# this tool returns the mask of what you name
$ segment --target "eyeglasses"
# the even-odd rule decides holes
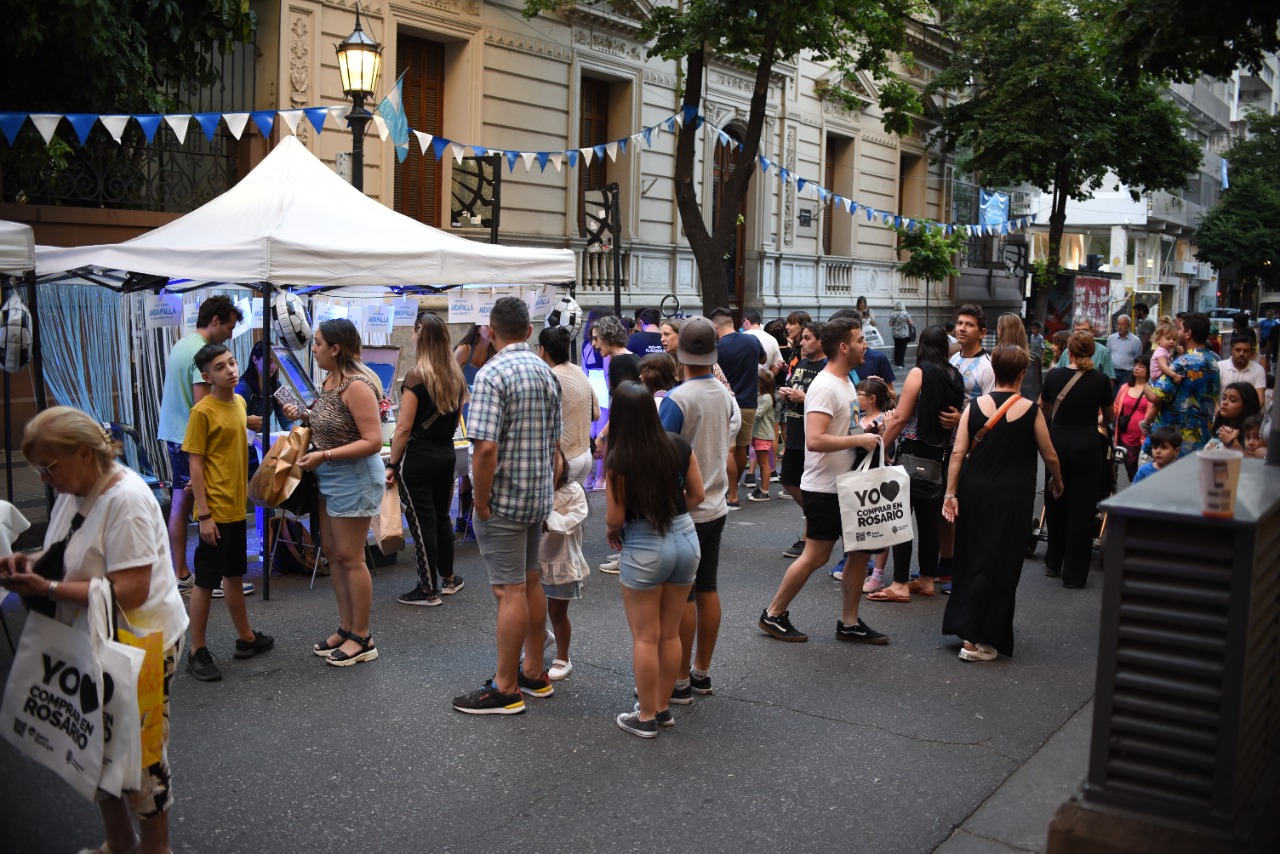
[[[52,476],[53,471],[61,462],[65,458],[59,458],[45,466],[35,465],[32,466],[33,470],[41,477],[47,478]]]

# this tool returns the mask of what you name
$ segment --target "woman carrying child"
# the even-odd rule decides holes
[[[563,452],[557,449],[554,468],[555,488],[552,512],[543,525],[544,532],[539,551],[540,579],[547,599],[549,616],[556,643],[556,656],[548,673],[552,681],[561,681],[573,671],[569,651],[572,629],[568,616],[569,601],[581,598],[582,581],[590,572],[582,551],[583,527],[589,511],[586,495],[581,485],[568,477],[568,465]]]
[[[611,548],[620,549],[620,577],[623,601],[633,639],[633,664],[638,702],[633,711],[617,715],[617,726],[642,738],[656,738],[658,726],[669,727],[676,723],[668,707],[681,661],[680,626],[701,553],[688,507],[702,502],[705,491],[698,463],[689,444],[680,435],[663,431],[650,391],[638,382],[623,382],[613,391],[613,433],[606,461],[607,540]]]
[[[768,369],[760,369],[758,376],[758,391],[756,419],[753,429],[751,447],[756,457],[759,471],[758,485],[748,497],[750,501],[761,502],[770,500],[770,486],[772,475],[772,457],[775,445],[777,432],[775,412],[775,383],[773,374]]]

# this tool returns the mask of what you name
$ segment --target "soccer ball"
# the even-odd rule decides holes
[[[31,316],[27,308],[15,292],[0,309],[0,358],[5,372],[14,373],[25,367],[30,362],[32,346],[32,325]]]
[[[295,351],[303,349],[312,336],[312,330],[300,298],[292,292],[287,292],[276,297],[272,306],[274,320],[273,327],[276,335],[282,343],[290,349]]]
[[[569,331],[571,339],[576,338],[582,329],[583,321],[583,313],[578,303],[571,297],[566,295],[559,298],[548,314],[545,320],[545,326],[549,328],[557,326],[565,328]]]

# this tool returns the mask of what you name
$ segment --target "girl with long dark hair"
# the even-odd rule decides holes
[[[446,322],[433,312],[425,311],[418,314],[414,332],[415,361],[404,379],[399,414],[385,474],[387,488],[397,487],[413,537],[419,582],[413,589],[397,598],[403,605],[440,606],[440,594],[454,594],[463,587],[463,580],[453,572],[454,547],[449,514],[454,480],[455,453],[453,438],[467,391],[464,373],[449,351],[450,336]]]
[[[642,738],[655,738],[659,726],[668,727],[676,723],[668,707],[681,661],[680,625],[701,554],[689,509],[704,500],[704,487],[698,463],[689,444],[680,435],[663,431],[650,390],[639,382],[622,382],[613,392],[614,428],[606,463],[607,538],[610,546],[621,551],[619,566],[624,605],[633,639],[633,664],[638,701],[633,711],[617,715],[617,726]]]
[[[1213,441],[1222,447],[1233,450],[1245,451],[1242,433],[1243,424],[1246,419],[1261,412],[1261,408],[1256,389],[1250,382],[1236,382],[1224,386],[1220,399],[1220,404],[1212,426]]]

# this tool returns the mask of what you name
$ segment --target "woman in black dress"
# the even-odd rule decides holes
[[[1072,482],[1058,495],[1047,498],[1048,535],[1045,573],[1050,577],[1061,577],[1064,589],[1083,589],[1091,563],[1096,511],[1108,456],[1113,414],[1111,380],[1095,369],[1092,358],[1097,343],[1087,330],[1071,333],[1067,344],[1070,366],[1049,371],[1043,382],[1041,404],[1049,421],[1051,438],[1063,470],[1072,471]]]
[[[1027,520],[1033,510],[1037,470],[1037,449],[1052,479],[1052,491],[1060,495],[1063,481],[1043,411],[1018,393],[1028,367],[1027,352],[1021,345],[1001,344],[990,353],[996,388],[969,405],[962,416],[950,463],[943,515],[957,524],[952,593],[944,614],[943,633],[962,637],[961,660],[984,661],[1013,653],[1013,622],[1016,592],[1024,558],[1019,545],[1025,540]],[[982,432],[988,420],[999,412],[1001,417],[987,432]]]

